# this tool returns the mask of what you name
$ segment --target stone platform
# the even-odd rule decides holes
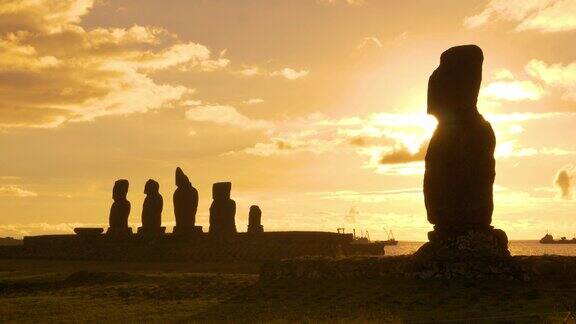
[[[552,280],[562,282],[576,279],[576,257],[570,256],[512,256],[509,261],[517,269],[517,273],[501,272],[496,274],[494,269],[486,268],[483,276],[478,276],[478,272],[468,273],[464,272],[456,273],[449,279],[444,273],[438,273],[424,278],[419,272],[414,272],[412,268],[413,256],[407,254],[406,256],[374,257],[363,256],[345,257],[304,257],[266,262],[261,266],[260,280],[327,279],[354,279],[377,278],[413,278],[419,280],[466,280],[470,281],[487,280],[515,280],[519,281]]]
[[[257,261],[276,260],[310,255],[331,256],[357,254],[356,249],[350,247],[353,240],[352,234],[343,234],[327,232],[265,232],[258,235],[240,233],[226,237],[216,236],[205,233],[196,233],[196,235],[177,235],[171,233],[155,236],[147,236],[132,234],[119,236],[113,235],[49,235],[25,237],[23,245],[10,249],[0,248],[0,258],[30,258],[84,260],[168,261],[236,261]],[[382,249],[364,254],[384,254]]]
[[[456,234],[444,235],[440,232],[436,231],[429,232],[429,242],[425,243],[412,257],[407,265],[405,270],[420,278],[441,277],[449,279],[455,277],[479,278],[488,277],[523,277],[522,270],[513,260],[508,249],[508,240],[504,231],[489,227],[484,229],[472,229],[462,231]]]

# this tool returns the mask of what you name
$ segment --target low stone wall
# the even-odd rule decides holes
[[[333,279],[356,278],[396,277],[400,278],[407,277],[413,277],[426,279],[431,278],[447,279],[444,275],[436,275],[431,277],[423,278],[420,273],[414,273],[411,268],[413,263],[413,256],[375,257],[363,257],[306,257],[265,262],[261,268],[260,279],[265,280],[290,279],[300,278],[305,279]],[[530,280],[576,280],[576,257],[564,256],[514,256],[508,261],[521,271],[522,276],[510,276],[503,270],[501,276],[493,276],[497,269],[486,269],[486,278]],[[479,279],[475,273],[470,276],[466,273],[456,274],[451,278]]]
[[[333,256],[346,254],[353,239],[351,234],[343,234],[324,232],[267,232],[256,234],[241,233],[228,237],[215,237],[205,233],[189,236],[179,236],[168,234],[157,236],[146,237],[135,234],[123,237],[112,237],[105,235],[84,236],[80,235],[49,235],[28,237],[24,237],[24,245],[10,249],[0,249],[0,257],[17,258],[31,258],[85,260],[116,260],[139,261],[181,261],[185,260],[210,261],[255,261],[276,260],[310,255]]]

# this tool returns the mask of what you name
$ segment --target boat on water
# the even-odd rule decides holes
[[[394,246],[398,244],[398,241],[393,238],[383,241],[374,241],[376,242],[380,242],[384,243],[385,246]]]
[[[551,234],[546,234],[539,242],[542,244],[576,244],[576,238],[568,239],[565,237],[561,237],[559,240],[555,239],[554,238]]]
[[[352,233],[353,240],[348,247],[348,253],[354,255],[352,254],[369,255],[385,255],[385,252],[384,248],[386,244],[381,241],[371,241],[369,235],[368,230],[358,236],[353,228]],[[345,234],[345,228],[338,228],[338,234]]]
[[[397,239],[396,241],[392,232],[392,230],[391,230],[387,232],[388,236],[388,239],[384,241],[375,241],[377,242],[381,242],[388,246],[394,246],[398,244],[398,243]]]
[[[388,236],[388,240],[381,240],[371,241],[370,238],[369,233],[367,230],[363,232],[361,231],[360,235],[357,235],[355,229],[353,229],[353,240],[352,244],[374,244],[384,246],[394,246],[398,244],[398,241],[394,237],[392,231],[387,232]],[[344,228],[339,228],[337,233],[344,233]]]

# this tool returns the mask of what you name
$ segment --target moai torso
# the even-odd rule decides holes
[[[231,183],[229,182],[222,182],[213,184],[213,201],[210,207],[210,225],[209,232],[214,234],[227,235],[236,233],[235,221],[236,205],[234,200],[230,199]]]
[[[176,226],[181,229],[185,228],[189,229],[195,227],[195,219],[198,203],[198,191],[193,187],[188,178],[179,167],[176,172],[176,182],[177,188],[174,193],[173,197],[174,211],[176,223]]]
[[[163,207],[163,201],[162,197],[159,193],[159,185],[156,181],[152,180],[148,180],[146,184],[145,189],[146,197],[144,201],[142,213],[142,228],[146,229],[161,228],[161,215]]]
[[[128,190],[129,184],[127,180],[122,179],[116,181],[113,190],[113,197],[114,201],[111,207],[109,217],[109,227],[115,229],[123,229],[128,228],[128,219],[131,207],[130,203],[126,198]]]
[[[426,166],[424,185],[425,201],[429,222],[440,227],[481,228],[490,226],[493,207],[493,193],[492,189],[495,176],[495,161],[493,156],[495,148],[495,136],[490,124],[479,115],[466,123],[449,125],[439,124],[430,142],[425,160]]]

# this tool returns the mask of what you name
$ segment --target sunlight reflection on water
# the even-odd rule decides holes
[[[512,255],[542,255],[546,254],[553,255],[576,256],[576,244],[541,244],[537,241],[511,241],[509,245]],[[397,246],[385,246],[385,255],[389,256],[410,254],[416,251],[424,242],[404,242],[400,241]]]

